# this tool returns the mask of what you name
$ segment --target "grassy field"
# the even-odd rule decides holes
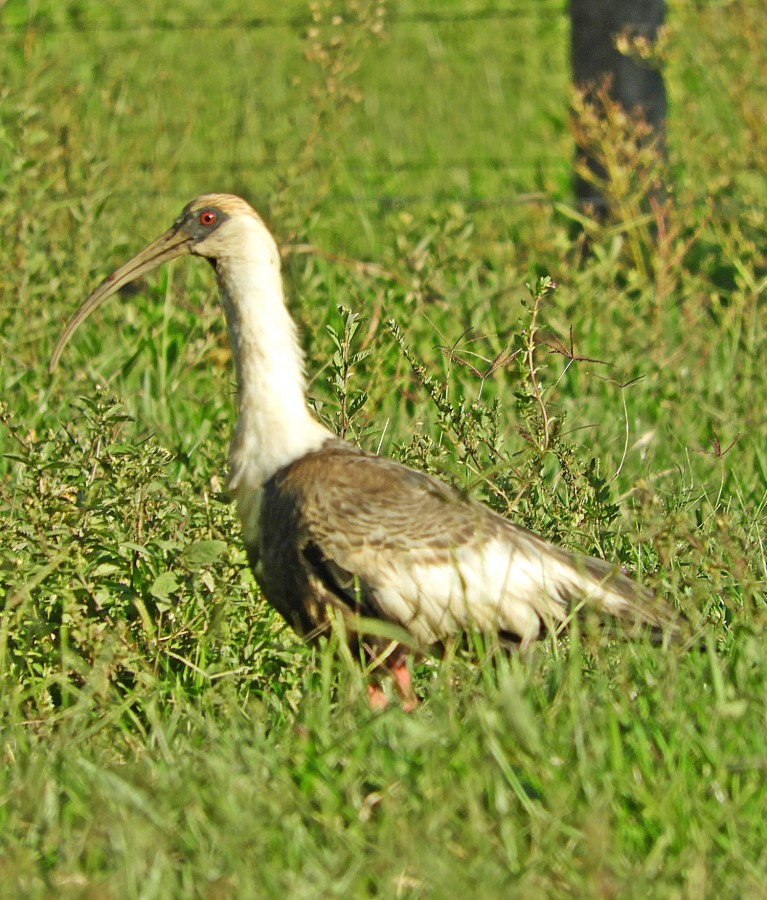
[[[761,3],[671,0],[662,50],[670,99],[668,202],[648,213],[645,160],[632,161],[620,134],[591,125],[596,149],[613,157],[612,220],[578,233],[571,189],[567,23],[561,4],[467,1],[321,5],[225,2],[117,4],[11,0],[1,5],[0,108],[0,511],[0,894],[16,897],[752,897],[767,897],[767,679],[766,616],[767,413],[765,60]],[[487,646],[415,665],[420,708],[370,713],[361,674],[336,646],[303,646],[266,606],[253,584],[224,487],[227,444],[234,420],[231,362],[211,271],[196,260],[181,261],[112,302],[78,332],[53,378],[46,364],[63,323],[102,276],[168,227],[187,200],[208,190],[242,193],[262,211],[284,249],[291,308],[302,329],[317,414],[350,439],[436,473],[561,544],[621,562],[689,616],[694,647],[666,649],[577,626],[566,640],[543,642],[524,658],[500,656]],[[558,285],[535,303],[527,287],[546,274]]]

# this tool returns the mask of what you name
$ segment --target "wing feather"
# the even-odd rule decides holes
[[[436,644],[466,627],[515,635],[523,646],[566,619],[572,603],[585,600],[607,613],[661,626],[671,622],[672,614],[647,591],[600,560],[575,556],[549,543],[435,479],[386,458],[370,455],[338,440],[284,468],[264,486],[257,542],[262,586],[268,599],[304,635],[324,623],[326,604],[367,617],[382,618],[405,628],[422,645]]]

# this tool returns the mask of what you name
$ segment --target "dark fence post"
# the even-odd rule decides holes
[[[615,36],[628,29],[630,33],[654,41],[665,16],[665,0],[570,0],[571,31],[571,57],[574,85],[586,91],[603,83],[606,77],[610,80],[610,96],[628,112],[639,110],[662,147],[664,142],[667,104],[662,74],[655,69],[641,64],[620,52],[615,45]],[[600,218],[606,214],[605,202],[597,188],[580,176],[576,176],[575,190],[581,208],[589,207]],[[578,150],[591,170],[601,177],[605,174],[599,163],[583,151]]]

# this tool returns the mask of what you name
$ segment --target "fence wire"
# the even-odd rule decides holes
[[[274,14],[178,20],[160,15],[148,20],[119,22],[96,18],[88,19],[73,13],[70,21],[56,22],[44,14],[31,14],[22,20],[15,4],[3,6],[0,0],[0,35],[22,40],[32,32],[38,40],[50,34],[147,33],[284,30],[301,34],[316,22],[309,12],[283,16]],[[510,178],[527,183],[570,168],[570,160],[560,154],[551,154],[528,166],[512,165],[506,157],[496,156],[439,159],[367,160],[356,165],[353,160],[345,162],[346,168],[358,173],[363,180],[375,173],[447,172],[453,170],[502,172]],[[426,25],[443,26],[515,21],[568,21],[569,0],[518,4],[502,7],[492,4],[474,9],[402,9],[387,7],[385,15],[387,27]],[[558,207],[563,201],[535,191],[486,195],[446,190],[442,192],[407,193],[331,192],[320,201],[324,204],[375,206],[382,212],[420,204],[453,202],[475,211],[534,204]],[[278,158],[257,161],[220,162],[217,174],[242,184],[255,167],[279,172],[284,165]],[[712,206],[734,215],[753,209],[753,203],[734,197],[713,197],[702,193],[699,198],[689,198],[678,206],[686,208]],[[210,164],[183,163],[174,170],[178,174],[191,177],[210,174]],[[175,192],[158,191],[155,186],[144,190],[138,184],[123,196],[175,196]],[[326,17],[346,18],[343,8],[325,11]],[[751,169],[731,173],[734,179],[750,174]],[[136,171],[149,173],[148,166],[137,163]],[[111,192],[110,197],[121,198],[121,192]],[[319,166],[330,161],[316,160]]]
[[[43,15],[33,15],[23,22],[0,22],[0,33],[23,35],[32,29],[39,33],[62,33],[119,32],[225,30],[239,29],[245,31],[280,29],[300,32],[317,23],[308,12],[289,16],[228,16],[206,21],[198,19],[182,21],[161,17],[133,23],[102,20],[75,19],[65,23],[51,21]],[[447,25],[477,22],[544,19],[553,20],[567,16],[567,2],[521,5],[499,9],[495,5],[473,10],[387,10],[385,19],[388,26],[419,24]],[[344,10],[326,13],[329,18],[336,17],[345,20]]]

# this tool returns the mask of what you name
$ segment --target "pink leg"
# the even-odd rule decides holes
[[[404,711],[409,712],[414,710],[419,702],[417,697],[413,689],[411,676],[407,665],[407,661],[404,656],[390,669],[395,680],[396,686],[402,700],[402,707]]]
[[[407,649],[399,645],[381,665],[377,666],[375,672],[379,673],[384,668],[393,676],[396,688],[401,700],[402,709],[407,712],[414,710],[419,702],[412,685],[412,680],[407,664]],[[367,689],[369,702],[371,709],[376,710],[386,709],[388,701],[384,690],[373,675],[374,680],[368,682]],[[371,648],[365,648],[372,654]]]
[[[371,709],[376,710],[382,710],[386,708],[388,702],[385,693],[380,684],[371,681],[367,686],[369,702]]]

